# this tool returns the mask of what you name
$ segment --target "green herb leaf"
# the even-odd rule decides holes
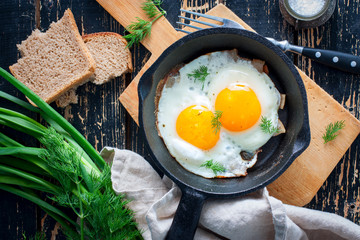
[[[223,166],[219,163],[215,161],[215,163],[212,159],[207,161],[201,165],[199,166],[201,167],[205,167],[210,169],[213,170],[213,171],[216,176],[218,172],[225,172],[226,170],[224,166]]]
[[[137,17],[137,22],[134,22],[130,24],[127,28],[128,31],[132,33],[129,34],[124,36],[124,38],[128,41],[127,48],[129,48],[133,45],[135,44],[139,44],[146,36],[150,35],[151,31],[152,22],[141,19]]]
[[[222,115],[223,112],[219,110],[216,110],[214,116],[212,120],[211,119],[212,128],[214,128],[214,131],[216,135],[219,130],[220,132],[220,129],[222,125],[220,121],[220,119]]]
[[[326,131],[322,137],[324,141],[324,144],[335,139],[338,135],[335,133],[337,132],[345,127],[345,120],[341,120],[343,121],[336,121],[335,123],[331,123],[326,127]]]
[[[145,12],[146,14],[150,19],[158,15],[160,12],[157,7],[159,7],[159,9],[162,2],[161,0],[157,0],[151,1],[153,0],[148,0],[142,4],[142,8]],[[161,10],[163,11],[162,8]]]
[[[267,118],[262,116],[261,118],[261,122],[260,127],[263,132],[267,133],[272,135],[279,132],[279,128],[274,126],[271,120]]]
[[[65,234],[71,239],[141,239],[141,233],[136,229],[136,224],[133,220],[133,212],[126,207],[127,202],[122,195],[116,195],[112,188],[110,173],[110,167],[85,138],[68,122],[50,106],[23,84],[0,67],[0,74],[22,92],[40,108],[38,110],[19,100],[6,94],[0,93],[0,97],[11,101],[26,109],[39,113],[47,123],[54,127],[48,128],[25,115],[5,108],[0,108],[0,125],[4,125],[31,135],[41,142],[42,148],[29,148],[0,133],[0,166],[2,174],[0,174],[0,189],[16,194],[33,202],[61,224]],[[57,208],[59,206],[69,207],[79,218],[79,223],[75,222],[68,215]],[[53,194],[45,196],[46,200],[54,200],[56,207],[41,199],[34,190]]]
[[[129,48],[135,44],[139,44],[145,37],[150,36],[152,24],[159,18],[164,15],[166,15],[166,11],[163,10],[160,5],[161,5],[162,1],[160,0],[145,0],[147,1],[142,4],[142,8],[148,17],[154,20],[148,21],[149,20],[144,20],[138,17],[136,17],[137,21],[132,23],[128,26],[125,28],[131,33],[126,35],[123,37],[128,41],[127,48]],[[157,17],[154,19],[152,18]]]
[[[4,190],[29,200],[33,202],[42,208],[43,208],[62,217],[69,222],[75,225],[76,225],[76,222],[75,222],[60,210],[48,203],[43,200],[38,196],[34,194],[32,194],[32,191],[27,191],[20,189],[14,187],[10,185],[0,184],[0,190]]]
[[[80,220],[80,236],[92,236],[92,239],[121,239],[121,233],[124,236],[140,236],[139,232],[136,228],[136,223],[132,221],[133,213],[124,206],[127,204],[122,195],[116,196],[113,190],[110,175],[110,167],[107,163],[101,173],[97,171],[77,152],[75,148],[65,141],[63,136],[55,131],[53,128],[49,128],[47,133],[40,140],[47,150],[47,154],[42,155],[43,159],[47,161],[52,171],[53,177],[59,181],[63,191],[50,198],[61,206],[71,208],[78,216]],[[115,225],[116,221],[120,223]]]
[[[202,89],[204,88],[204,84],[207,76],[209,75],[208,70],[208,68],[206,66],[202,65],[199,69],[195,69],[192,73],[187,74],[188,77],[193,77],[194,79],[194,81],[198,81],[202,83]]]
[[[70,123],[48,104],[21,82],[14,77],[4,69],[0,67],[0,76],[4,77],[5,79],[19,90],[25,95],[40,108],[41,115],[45,114],[65,130],[85,151],[94,161],[98,165],[101,170],[105,164],[106,164],[104,160],[100,155],[86,139],[83,135],[78,132]]]
[[[19,105],[24,108],[34,112],[39,112],[39,109],[33,106],[27,102],[24,101],[6,93],[2,91],[0,91],[0,97],[6,99]]]

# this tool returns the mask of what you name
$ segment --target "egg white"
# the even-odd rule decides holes
[[[234,51],[220,51],[201,56],[182,67],[179,71],[178,75],[174,76],[176,79],[171,87],[165,85],[162,91],[158,106],[157,119],[159,132],[171,155],[187,170],[194,173],[207,178],[212,178],[217,176],[212,170],[205,167],[201,167],[206,161],[211,160],[215,161],[223,166],[227,170],[218,174],[224,177],[233,177],[246,175],[246,170],[254,165],[257,159],[256,153],[252,160],[243,160],[240,155],[240,151],[254,152],[266,143],[271,137],[271,135],[263,132],[260,128],[260,118],[255,125],[248,129],[240,132],[231,132],[221,127],[220,138],[216,145],[211,149],[206,151],[198,148],[180,138],[176,131],[176,120],[180,113],[186,108],[193,105],[202,105],[214,112],[215,99],[219,92],[234,82],[245,85],[251,88],[256,94],[261,106],[261,115],[268,118],[277,126],[278,120],[278,115],[277,111],[280,103],[280,95],[270,78],[264,73],[260,73],[252,66],[250,61],[240,59],[239,57],[234,57]],[[207,66],[209,74],[204,83],[199,82],[188,76],[195,70],[200,68],[200,66]]]
[[[216,98],[219,92],[228,86],[233,83],[238,83],[250,87],[255,93],[261,105],[261,116],[270,120],[276,127],[278,123],[278,110],[280,102],[280,94],[271,80],[266,73],[260,73],[252,66],[251,62],[239,59],[236,63],[227,66],[219,71],[212,80],[209,86],[208,95],[211,101],[211,105],[214,106]],[[257,123],[250,128],[243,131],[237,132],[228,131],[224,127],[222,130],[226,133],[226,137],[231,139],[237,143],[243,150],[250,152],[254,152],[266,143],[272,136],[260,129],[261,117],[260,117]]]

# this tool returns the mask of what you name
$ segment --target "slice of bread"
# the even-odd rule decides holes
[[[121,35],[116,33],[110,32],[99,32],[101,33],[96,33],[84,35],[83,39],[90,52],[94,58],[96,63],[96,67],[95,72],[91,81],[96,84],[102,84],[123,74],[132,71],[133,68],[132,65],[130,49],[126,48],[127,42]]]
[[[53,101],[70,89],[78,86],[86,81],[95,71],[96,64],[94,59],[85,44],[79,32],[71,10],[67,9],[60,20],[51,24],[49,29],[43,33],[38,30],[34,30],[31,35],[18,46],[22,56],[15,64],[9,67],[11,72],[15,77],[26,85],[44,100],[49,103]]]
[[[116,33],[110,32],[102,32],[85,35],[84,34],[83,39],[90,52],[94,58],[96,63],[96,67],[94,75],[90,76],[90,80],[94,83],[99,85],[109,81],[114,78],[120,76],[125,73],[132,71],[133,67],[132,68],[131,54],[130,50],[126,48],[127,42],[122,36]],[[78,102],[78,97],[75,93],[76,89],[73,88],[61,96],[56,100],[57,107],[65,107],[70,104]]]

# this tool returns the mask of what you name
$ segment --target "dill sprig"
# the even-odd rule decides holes
[[[0,75],[22,92],[40,108],[35,108],[28,103],[0,91],[0,97],[8,100],[26,109],[39,114],[52,127],[48,128],[38,122],[19,112],[4,108],[0,108],[0,127],[6,126],[35,138],[43,144],[41,148],[28,147],[21,144],[0,132],[0,158],[5,161],[0,161],[1,175],[8,178],[0,178],[0,189],[7,191],[29,200],[36,204],[50,216],[60,223],[68,239],[141,239],[141,233],[136,229],[136,224],[132,219],[134,214],[125,206],[128,202],[123,195],[117,196],[112,189],[110,173],[110,167],[101,156],[81,134],[64,118],[38,96],[10,74],[0,67]],[[72,210],[78,217],[79,221],[74,221],[72,216],[60,209],[59,205],[67,207]],[[44,192],[47,196],[38,194],[38,190]],[[49,204],[47,200],[53,200],[55,204]]]
[[[142,8],[145,12],[147,16],[151,19],[156,16],[160,13],[165,11],[161,8],[162,0],[148,0],[142,4]]]
[[[122,195],[117,196],[113,190],[110,176],[111,172],[110,166],[106,164],[101,172],[87,166],[86,161],[71,144],[64,140],[63,136],[56,132],[55,128],[49,127],[43,137],[39,139],[46,149],[45,154],[39,156],[46,161],[53,177],[58,181],[61,187],[61,191],[57,194],[49,198],[61,206],[71,208],[75,213],[79,219],[80,224],[79,235],[74,235],[69,232],[66,233],[70,239],[80,239],[80,236],[85,236],[91,239],[122,239],[126,236],[129,239],[139,238],[140,234],[133,219],[133,212],[126,207],[127,202]]]
[[[209,75],[208,68],[206,66],[202,65],[199,69],[195,69],[192,73],[187,74],[188,77],[193,77],[194,79],[194,81],[198,81],[202,83],[202,89],[203,91],[205,81],[207,76]]]
[[[327,126],[325,131],[326,131],[322,137],[324,141],[324,144],[335,139],[338,135],[335,133],[337,132],[345,127],[345,120],[341,120],[343,121],[336,121],[335,123],[331,123]]]
[[[127,30],[131,32],[131,33],[124,36],[124,37],[128,42],[127,47],[129,48],[135,44],[137,44],[143,40],[146,36],[150,35],[151,32],[152,22],[146,20],[140,19],[142,18],[137,17],[137,22],[134,22],[130,24],[127,28]]]
[[[215,161],[215,163],[212,159],[207,161],[206,162],[199,166],[201,167],[205,167],[211,169],[214,173],[216,176],[218,172],[225,172],[226,170],[224,166],[219,163]]]
[[[133,22],[128,26],[126,28],[130,33],[124,36],[124,38],[128,41],[127,48],[129,48],[135,44],[137,44],[141,42],[145,37],[150,36],[152,24],[159,18],[164,15],[166,15],[166,11],[161,8],[161,5],[162,1],[160,0],[145,0],[147,1],[142,4],[142,8],[148,17],[152,21],[142,19],[138,17],[135,17],[137,21]]]
[[[220,119],[222,115],[223,112],[219,110],[216,110],[214,114],[214,116],[211,121],[212,127],[213,129],[214,127],[214,131],[216,135],[220,129],[222,125],[220,121]]]
[[[279,132],[279,128],[273,125],[272,121],[271,120],[267,118],[262,116],[261,118],[261,122],[260,127],[262,131],[266,133],[271,134],[271,135]]]

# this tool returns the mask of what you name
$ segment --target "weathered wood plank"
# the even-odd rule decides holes
[[[339,0],[338,8],[329,22],[319,28],[296,32],[282,17],[276,0],[259,1],[211,0],[184,0],[180,1],[164,0],[163,6],[168,13],[167,19],[175,27],[180,7],[187,7],[191,6],[195,9],[208,10],[220,2],[226,5],[259,33],[266,36],[298,42],[302,45],[339,50],[359,54],[360,40],[360,25],[358,19],[359,1]],[[142,46],[138,46],[131,49],[135,69],[132,73],[101,86],[96,86],[90,83],[79,88],[79,104],[62,109],[56,109],[64,116],[99,150],[105,146],[111,146],[130,149],[142,155],[146,158],[150,157],[148,152],[144,147],[144,141],[136,124],[117,100],[121,93],[150,57],[149,52]],[[80,33],[89,33],[101,31],[113,31],[122,34],[124,29],[94,0],[83,1],[79,0],[41,0],[41,13],[35,17],[36,0],[28,1],[19,0],[15,1],[6,0],[0,2],[0,66],[6,68],[17,60],[18,55],[16,45],[22,41],[37,26],[42,30],[46,30],[52,21],[59,19],[67,8],[72,8]],[[358,138],[340,162],[311,203],[307,207],[336,213],[359,224],[360,199],[359,188],[359,168],[358,164],[360,139]],[[59,230],[59,225],[43,213],[38,212],[34,206],[26,201],[4,192],[0,192],[0,236],[4,236],[8,239],[21,239],[21,234],[25,231],[28,236],[33,235],[37,229],[37,218],[39,228],[45,231],[48,239],[66,239]],[[304,58],[294,58],[296,63],[339,102],[353,113],[355,117],[359,118],[360,103],[359,92],[360,81],[359,76],[343,73],[310,61]],[[0,89],[22,96],[8,84],[0,80]],[[287,55],[293,59],[292,54]]]
[[[8,67],[16,62],[20,55],[17,50],[16,44],[19,44],[35,27],[35,5],[34,1],[21,1],[5,0],[0,2],[0,67],[9,71]],[[21,239],[23,234],[29,236],[33,236],[37,230],[37,210],[35,205],[26,200],[4,191],[0,191],[0,238],[5,239]],[[28,139],[25,142],[23,138],[25,134],[21,134],[3,127],[0,127],[1,132],[10,136],[16,140],[24,144],[36,145],[35,141]],[[11,85],[4,80],[0,78],[0,90],[4,91],[25,100],[24,96]],[[7,102],[1,99],[0,106],[16,109],[16,105]],[[33,117],[37,116],[25,111],[23,112]]]
[[[345,217],[354,222],[360,223],[359,218],[360,206],[358,166],[360,137],[358,137],[338,164],[312,201],[306,206],[310,208],[332,212]],[[298,35],[298,41],[299,45],[341,51],[358,55],[359,49],[359,40],[360,27],[358,19],[359,3],[355,1],[339,1],[336,9],[330,20],[322,26],[312,29],[299,30]],[[299,57],[298,61],[298,65],[324,89],[355,116],[359,119],[359,94],[360,76],[339,71],[320,64],[303,57]]]

